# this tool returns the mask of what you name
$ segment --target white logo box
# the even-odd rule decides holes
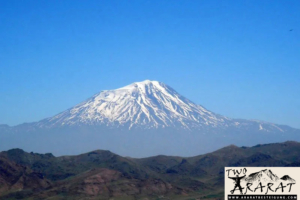
[[[300,167],[225,167],[224,173],[224,177],[225,185],[224,192],[225,194],[224,199],[232,200],[245,199],[267,199],[296,200],[300,192]]]

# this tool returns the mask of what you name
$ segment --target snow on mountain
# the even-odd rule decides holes
[[[210,111],[201,106],[196,104],[179,94],[175,90],[161,82],[147,80],[142,82],[137,82],[118,89],[102,91],[83,102],[55,116],[36,122],[22,124],[12,127],[0,125],[0,150],[18,147],[29,151],[48,152],[53,152],[58,155],[75,154],[100,149],[108,149],[119,154],[135,157],[146,157],[160,154],[190,156],[208,152],[232,144],[249,146],[265,143],[280,142],[288,140],[294,140],[299,141],[300,130],[289,127],[255,120],[232,119]]]
[[[230,121],[230,119],[216,114],[207,110],[203,107],[192,102],[179,94],[173,89],[163,83],[156,81],[151,81],[147,80],[142,82],[137,82],[115,90],[106,90],[99,93],[72,108],[53,117],[43,120],[39,124],[39,126],[57,126],[83,124],[101,124],[121,126],[128,126],[129,129],[140,126],[147,128],[170,127],[182,127],[186,129],[191,129],[203,126],[210,126],[214,127],[221,126]]]
[[[105,90],[97,94],[83,102],[55,116],[43,120],[37,123],[37,127],[54,127],[65,126],[88,125],[101,125],[119,127],[125,127],[129,129],[136,128],[142,128],[147,129],[171,127],[180,128],[191,130],[197,129],[237,127],[238,128],[251,126],[258,130],[267,132],[272,131],[278,131],[285,132],[279,126],[269,123],[251,120],[236,120],[216,114],[208,110],[201,106],[196,104],[179,94],[173,89],[162,82],[146,80],[141,82],[137,82],[115,90]]]

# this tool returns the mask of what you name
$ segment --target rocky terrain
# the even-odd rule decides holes
[[[224,169],[225,166],[300,166],[300,143],[296,142],[285,142],[262,145],[258,145],[251,147],[239,147],[232,145],[207,154],[191,157],[166,156],[162,155],[138,159],[134,158],[120,156],[109,151],[98,150],[75,156],[64,156],[56,157],[49,153],[48,154],[28,153],[20,149],[14,149],[0,153],[0,199],[55,199],[59,200],[66,199],[154,199],[223,199]],[[281,177],[287,179],[290,177]]]

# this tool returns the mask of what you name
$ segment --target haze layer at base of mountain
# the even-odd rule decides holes
[[[212,199],[223,199],[224,177],[224,167],[235,166],[300,166],[300,143],[289,141],[289,142],[258,145],[251,147],[239,147],[231,145],[210,153],[192,157],[167,156],[161,155],[144,158],[139,158],[123,157],[109,151],[101,150],[97,150],[75,156],[64,156],[56,157],[51,154],[28,153],[20,149],[13,149],[6,151],[0,152],[0,199],[103,199],[203,199],[207,198]]]
[[[50,151],[55,155],[74,155],[97,149],[108,149],[122,156],[145,157],[160,154],[186,156],[192,156],[210,152],[230,144],[250,146],[261,143],[283,142],[287,140],[300,141],[300,130],[287,126],[255,120],[234,119],[217,114],[201,106],[194,103],[181,95],[168,85],[157,81],[147,81],[137,82],[115,90],[106,90],[97,94],[77,105],[52,117],[35,122],[12,127],[5,125],[0,125],[0,150],[7,150],[13,148],[21,148],[25,150],[45,153]]]

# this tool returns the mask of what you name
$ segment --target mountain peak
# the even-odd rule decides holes
[[[2,149],[12,148],[17,145],[26,146],[29,151],[53,151],[66,155],[66,151],[79,153],[83,149],[89,151],[100,147],[131,156],[150,156],[156,154],[170,154],[193,155],[214,150],[230,144],[235,144],[251,146],[258,143],[267,142],[276,142],[281,141],[284,135],[285,140],[292,140],[299,138],[300,130],[265,122],[239,119],[232,119],[216,114],[189,100],[164,83],[156,81],[147,80],[138,82],[113,90],[105,90],[70,108],[52,117],[36,122],[10,127],[0,125],[1,140],[0,145]],[[238,151],[239,147],[229,146],[219,153],[226,157],[230,151]],[[267,156],[258,155],[261,160]],[[294,145],[284,145],[288,147]]]
[[[155,80],[147,80],[149,79],[142,81],[138,82],[134,82],[133,84],[144,85],[154,84],[158,84],[162,82],[160,82]]]
[[[144,129],[170,128],[180,130],[203,130],[206,132],[212,128],[216,131],[232,128],[254,127],[260,131],[282,131],[282,128],[270,123],[248,121],[244,120],[235,120],[214,113],[182,96],[169,86],[161,82],[153,80],[145,80],[140,82],[136,82],[120,88],[112,90],[105,90],[95,95],[83,102],[55,116],[42,120],[35,125],[41,128],[42,127],[78,126],[87,125],[93,125],[102,126],[110,128],[122,128],[122,130],[129,130],[133,128]],[[264,129],[261,128],[263,124]]]
[[[154,80],[143,80],[145,81],[135,82],[134,82],[128,85],[128,86],[133,85],[137,85],[141,86],[146,85],[152,85],[150,84],[154,85],[158,85],[162,83],[163,82],[161,82]]]
[[[199,128],[203,126],[219,126],[225,122],[227,118],[215,114],[207,110],[201,106],[195,104],[175,91],[175,90],[161,82],[146,80],[141,82],[136,82],[126,86],[113,90],[106,90],[99,93],[87,100],[66,111],[55,116],[42,121],[41,126],[57,126],[85,124],[112,126],[133,128],[140,127],[148,129],[161,127],[162,128],[168,127],[190,129]]]
[[[145,80],[140,82],[135,82],[126,86],[116,89],[117,90],[133,90],[138,89],[142,91],[144,91],[147,89],[145,88],[154,87],[161,90],[163,88],[167,86],[163,83],[158,81]]]

